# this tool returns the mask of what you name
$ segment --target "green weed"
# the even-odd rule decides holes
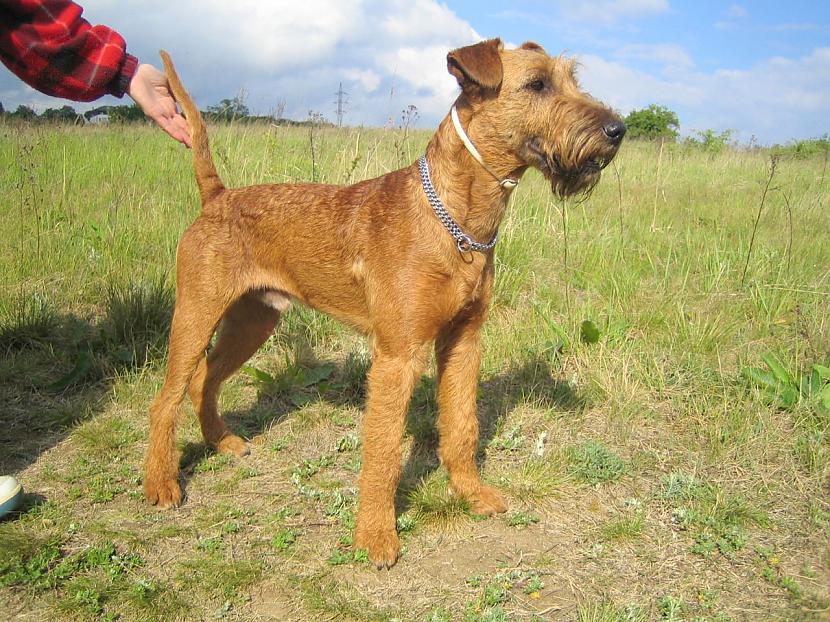
[[[742,496],[730,494],[717,486],[703,481],[688,473],[676,472],[666,476],[663,480],[658,496],[662,501],[671,507],[672,521],[682,529],[691,531],[695,539],[691,548],[692,552],[708,557],[717,551],[729,558],[745,547],[748,539],[747,527],[752,525],[765,526],[769,523],[766,513],[756,509]]]
[[[569,473],[577,479],[592,485],[615,482],[621,478],[626,472],[626,464],[620,457],[598,441],[587,441],[583,443],[569,448],[567,454],[570,462],[568,468]]]

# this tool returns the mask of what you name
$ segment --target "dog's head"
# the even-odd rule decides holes
[[[616,154],[627,128],[617,114],[581,90],[575,76],[575,62],[571,59],[550,56],[536,43],[526,43],[516,50],[506,50],[498,38],[452,51],[447,56],[448,70],[457,80],[463,91],[457,103],[460,110],[466,109],[470,132],[486,161],[501,158],[513,159],[517,167],[532,166],[540,170],[551,183],[552,191],[562,197],[590,191],[599,180],[601,172]]]

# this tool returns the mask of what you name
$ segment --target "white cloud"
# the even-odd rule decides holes
[[[749,15],[747,9],[742,6],[737,4],[732,4],[729,8],[727,12],[728,17],[735,19],[738,19],[746,17]]]
[[[285,101],[285,116],[302,120],[312,109],[333,118],[335,94],[340,82],[350,95],[346,123],[381,125],[399,120],[402,109],[413,103],[419,108],[420,125],[432,128],[447,111],[458,90],[454,79],[446,73],[445,54],[451,49],[481,39],[472,27],[438,0],[321,0],[293,1],[215,0],[85,0],[85,14],[92,22],[109,24],[126,36],[131,53],[158,65],[157,50],[163,46],[171,52],[186,85],[202,108],[236,94],[242,87],[248,92],[248,105],[257,112],[268,113]],[[754,134],[766,143],[827,133],[827,119],[830,115],[830,47],[819,48],[800,58],[770,58],[742,70],[706,70],[695,64],[686,49],[674,43],[647,44],[634,42],[602,55],[583,55],[581,77],[586,90],[624,113],[657,102],[678,111],[684,132],[705,128],[739,130],[744,141]],[[669,10],[667,0],[599,0],[593,3],[554,0],[570,16],[588,19],[593,10],[603,14],[591,27],[598,37],[608,24],[601,19],[620,20]],[[41,95],[26,87],[8,72],[0,71],[0,99],[8,109],[21,103],[38,107],[63,106],[66,102]],[[569,31],[578,32],[582,25],[572,22]],[[614,49],[608,42],[597,50]]]
[[[596,23],[610,24],[624,18],[639,17],[646,15],[661,13],[669,10],[669,0],[595,0],[591,1],[579,0],[558,0],[558,4],[564,17],[569,20]]]
[[[381,76],[374,71],[357,68],[349,68],[344,70],[344,78],[348,81],[358,83],[366,93],[370,94],[376,91],[380,85],[381,81]]]
[[[588,91],[623,112],[657,103],[666,105],[678,112],[684,133],[710,128],[718,130],[730,129],[739,130],[739,139],[748,140],[753,134],[765,142],[783,142],[795,137],[808,137],[824,134],[827,130],[826,120],[830,111],[830,48],[817,48],[809,55],[796,59],[773,57],[744,70],[719,70],[706,74],[692,69],[666,77],[631,68],[621,62],[613,62],[591,55],[581,57],[583,85]]]
[[[446,71],[445,55],[449,50],[482,39],[470,25],[437,0],[232,0],[119,0],[85,0],[85,17],[94,23],[105,23],[124,35],[131,53],[158,66],[158,48],[169,50],[186,86],[202,108],[245,89],[251,109],[265,113],[286,101],[285,115],[303,119],[311,109],[332,117],[334,94],[340,82],[350,94],[348,123],[383,124],[411,103],[417,106],[424,122],[432,123],[447,112],[458,87]],[[7,99],[22,90],[10,74],[0,74],[0,95]],[[40,107],[56,105],[54,99],[32,93],[28,99],[40,102]]]
[[[774,32],[802,32],[813,31],[819,28],[817,24],[810,22],[802,22],[800,23],[784,23],[773,26],[767,28],[767,30]]]
[[[671,71],[687,69],[693,67],[694,63],[690,56],[683,47],[675,44],[629,44],[615,50],[614,55],[618,58],[624,60],[635,60],[656,63],[666,71]]]
[[[715,22],[714,27],[720,30],[727,30],[737,26],[739,21],[749,16],[748,10],[744,7],[737,4],[733,4],[725,11],[726,19]]]

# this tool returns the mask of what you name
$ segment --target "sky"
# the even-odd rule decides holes
[[[400,125],[404,108],[416,105],[418,127],[433,127],[446,114],[459,89],[446,70],[447,51],[486,38],[501,37],[507,46],[535,40],[550,53],[577,57],[583,89],[624,114],[656,102],[677,112],[684,136],[706,129],[732,130],[737,141],[769,144],[830,134],[830,0],[782,0],[730,2],[663,0],[521,0],[510,2],[482,0],[175,0],[86,0],[84,18],[114,28],[126,38],[129,52],[159,67],[157,49],[169,50],[188,89],[202,108],[242,93],[252,111],[266,115],[282,109],[284,116],[303,120],[316,111],[333,120],[338,86],[348,93],[345,124]],[[7,110],[26,103],[40,110],[68,103],[36,93],[0,67],[0,100]],[[97,103],[120,103],[109,97]],[[79,111],[91,106],[74,105]]]

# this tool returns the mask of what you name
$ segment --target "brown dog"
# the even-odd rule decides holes
[[[370,336],[373,353],[363,427],[363,459],[354,543],[379,567],[391,567],[400,555],[393,500],[401,468],[401,443],[410,396],[423,365],[428,345],[434,342],[438,371],[440,458],[449,475],[451,489],[481,515],[505,511],[502,494],[481,482],[476,465],[478,438],[476,394],[479,365],[479,334],[491,295],[494,269],[492,246],[512,188],[530,165],[540,169],[561,197],[588,190],[597,183],[602,168],[614,157],[626,128],[617,115],[579,90],[572,61],[548,55],[533,42],[507,51],[497,38],[448,53],[448,69],[461,85],[456,121],[446,117],[429,143],[424,162],[351,186],[288,184],[225,189],[216,172],[199,112],[182,86],[166,53],[162,52],[167,75],[192,129],[195,173],[203,204],[202,214],[185,232],[178,247],[176,300],[165,380],[150,410],[150,438],[143,489],[150,502],[166,508],[182,501],[174,446],[177,412],[187,391],[195,405],[206,442],[222,451],[244,456],[248,445],[228,430],[216,410],[220,384],[237,370],[271,334],[282,312],[295,300],[330,314]],[[214,349],[204,354],[216,327],[220,331]],[[452,216],[438,215],[444,205]]]

